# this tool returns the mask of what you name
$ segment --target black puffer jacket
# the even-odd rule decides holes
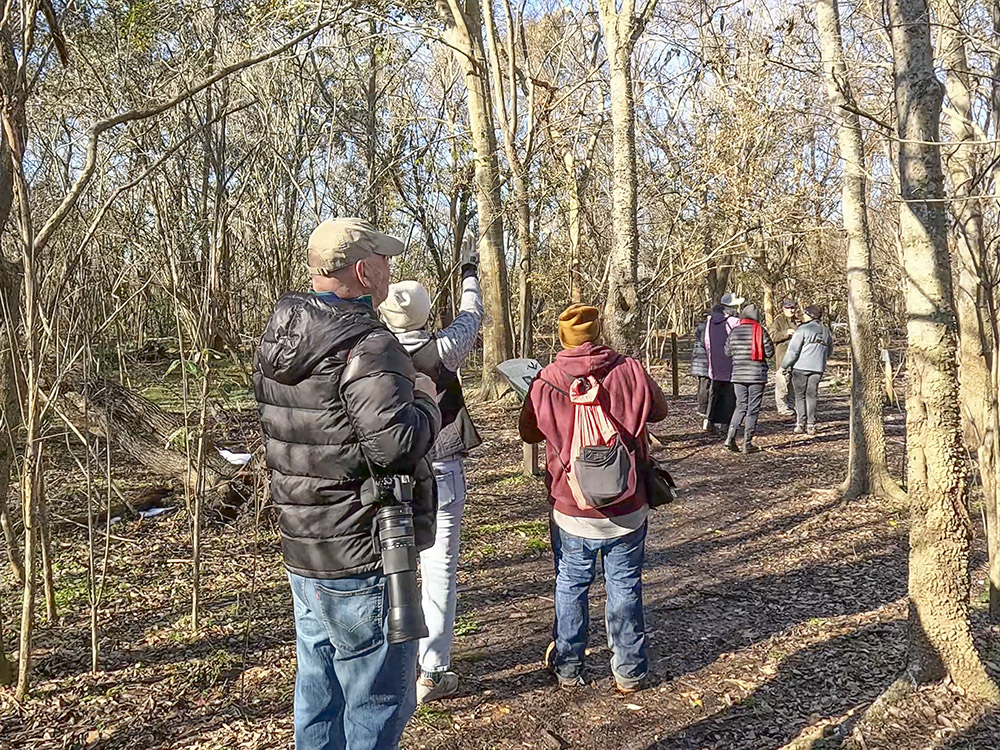
[[[707,320],[702,320],[695,329],[692,352],[690,373],[692,376],[705,377],[709,377],[708,360],[708,355],[704,342]]]
[[[748,322],[744,320],[730,332],[725,349],[727,354],[732,358],[733,366],[731,382],[743,384],[756,383],[763,383],[767,382],[768,365],[766,360],[774,357],[775,348],[771,338],[767,331],[762,327],[763,337],[764,361],[755,361],[751,359],[753,326]]]
[[[414,515],[417,547],[424,549],[433,545],[436,491],[427,455],[440,428],[440,414],[434,401],[414,388],[416,373],[409,356],[366,304],[325,295],[288,293],[279,300],[261,340],[254,365],[254,384],[265,441],[267,466],[272,470],[271,493],[278,510],[285,564],[291,572],[315,578],[336,578],[379,570],[382,562],[374,544],[374,507],[361,505],[360,487],[370,474],[369,461],[377,473],[414,475]]]

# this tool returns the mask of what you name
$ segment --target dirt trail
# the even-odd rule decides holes
[[[560,691],[538,661],[550,637],[553,585],[543,481],[521,476],[515,409],[477,408],[487,440],[470,463],[470,496],[464,532],[455,668],[464,678],[460,697],[420,709],[407,731],[403,747],[464,750],[559,748],[764,750],[780,747],[802,733],[827,732],[819,747],[1000,749],[998,725],[944,685],[920,691],[878,730],[859,741],[848,738],[858,714],[893,680],[905,654],[906,510],[867,500],[843,503],[831,489],[841,478],[846,452],[846,403],[842,395],[826,396],[819,436],[795,437],[766,401],[756,456],[734,456],[700,431],[690,396],[672,403],[671,416],[654,430],[664,443],[662,453],[683,489],[679,503],[653,514],[647,545],[645,595],[653,677],[650,689],[625,698],[613,692],[602,620],[602,585],[592,591],[592,634],[586,688]],[[273,524],[256,525],[251,513],[232,526],[212,528],[207,536],[205,628],[194,636],[187,625],[189,573],[181,561],[190,553],[182,513],[163,521],[126,523],[116,528],[106,606],[102,609],[102,673],[89,675],[83,532],[71,524],[59,527],[62,622],[42,627],[37,641],[39,688],[24,707],[0,691],[0,748],[290,748],[295,645],[290,603]],[[19,593],[5,570],[0,585],[0,610],[10,624]],[[901,461],[904,418],[898,413],[886,414],[893,458]],[[79,508],[78,489],[67,483],[55,506],[64,516]],[[149,479],[122,465],[118,473],[138,486]],[[994,667],[1000,658],[995,636],[983,649]]]

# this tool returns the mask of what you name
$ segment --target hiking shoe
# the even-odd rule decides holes
[[[616,690],[620,693],[626,695],[632,694],[640,691],[644,689],[644,681],[640,679],[641,680],[620,681],[616,676],[615,681]]]
[[[728,448],[731,452],[736,453],[740,453],[740,448],[734,440],[727,440],[724,444],[726,448]]]
[[[543,659],[543,663],[546,669],[556,677],[560,688],[570,689],[584,686],[585,684],[582,674],[578,674],[571,676],[564,676],[558,672],[555,665],[556,645],[552,640],[547,647]]]
[[[796,415],[794,411],[778,411],[778,417],[787,419],[795,417]]]
[[[745,440],[742,445],[742,453],[745,455],[758,452],[762,449],[755,445],[749,440]]]
[[[793,430],[794,434],[803,434],[805,430],[804,426],[800,424],[797,424]]]
[[[417,704],[422,704],[450,697],[456,694],[459,688],[459,678],[457,674],[449,671],[433,673],[433,676],[423,672],[417,682]]]
[[[806,429],[806,433],[813,436],[817,434],[817,429],[815,425],[809,425]]]

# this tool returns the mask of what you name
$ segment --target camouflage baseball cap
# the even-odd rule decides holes
[[[375,254],[390,257],[401,254],[404,249],[403,243],[398,239],[377,231],[367,221],[357,218],[337,218],[323,221],[310,235],[308,247],[308,270],[311,275],[320,276],[327,276],[338,270],[352,265]]]

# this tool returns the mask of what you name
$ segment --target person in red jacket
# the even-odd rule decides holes
[[[601,384],[600,405],[631,446],[647,457],[646,424],[666,417],[666,402],[662,391],[639,362],[599,343],[600,325],[598,309],[575,303],[559,316],[559,336],[563,349],[532,383],[523,407],[518,428],[525,443],[546,442],[546,483],[552,509],[550,522],[556,577],[554,640],[546,651],[545,662],[563,687],[582,685],[589,621],[588,591],[594,580],[598,557],[602,558],[607,593],[606,620],[613,653],[611,667],[618,688],[625,693],[639,690],[648,670],[642,597],[642,572],[648,511],[646,482],[636,481],[634,494],[621,502],[598,509],[580,509],[570,487],[565,467],[570,463],[575,409],[567,394],[573,381],[593,375]]]

